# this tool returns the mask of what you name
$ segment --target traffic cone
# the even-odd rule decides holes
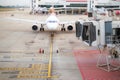
[[[43,55],[44,53],[44,48],[42,51]]]
[[[40,54],[42,51],[40,47],[39,52]]]

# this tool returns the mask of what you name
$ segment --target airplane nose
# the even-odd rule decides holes
[[[56,23],[52,24],[51,23],[47,25],[47,28],[50,30],[56,30],[58,26],[58,24],[54,24]]]

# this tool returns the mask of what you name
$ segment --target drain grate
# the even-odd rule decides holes
[[[33,53],[24,53],[27,54],[35,54]]]
[[[10,53],[10,51],[0,51],[0,53]]]
[[[70,44],[74,44],[76,42],[73,41],[69,41]]]
[[[9,72],[11,71],[7,72],[2,72],[2,74],[18,74],[19,72],[20,71]]]
[[[60,38],[60,40],[65,40],[65,38]]]
[[[17,78],[17,75],[12,75],[14,76],[10,76],[9,78]]]
[[[10,58],[10,56],[5,56],[2,58]]]

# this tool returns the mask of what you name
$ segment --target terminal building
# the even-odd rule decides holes
[[[87,0],[49,0],[51,1],[47,0],[32,0],[32,7],[48,7],[48,8],[52,6],[53,4],[54,6],[55,7],[86,7],[87,5]]]
[[[31,10],[35,9],[34,8],[42,7],[51,8],[49,7],[54,6],[56,8],[66,9],[67,11],[73,13],[71,14],[78,13],[83,14],[81,13],[86,12],[87,12],[91,11],[92,13],[92,9],[95,8],[99,8],[103,7],[109,9],[120,9],[120,0],[31,0]],[[88,5],[89,4],[91,5]]]
[[[55,6],[53,7],[58,8],[64,10],[66,9],[68,13],[81,13],[86,11],[87,7],[87,0],[49,0],[51,1],[47,0],[32,0],[31,3],[31,9],[33,9],[37,7],[43,7],[50,8],[51,6]]]

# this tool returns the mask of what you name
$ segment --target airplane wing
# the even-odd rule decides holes
[[[58,23],[60,24],[72,24],[76,22],[74,21],[64,21],[62,22]]]
[[[45,24],[45,22],[41,22],[37,20],[24,19],[20,18],[22,19],[19,18],[7,17],[5,18],[3,18],[9,20],[20,21],[32,23],[41,24]]]
[[[19,21],[31,23],[42,24],[46,24],[46,22],[44,21],[33,20],[20,18],[7,17],[2,19],[5,19],[10,20]],[[59,23],[60,25],[65,24],[72,24],[76,22],[74,21],[61,21],[63,22],[60,21]]]
[[[24,22],[33,23],[32,27],[32,31],[33,30],[35,31],[39,29],[38,28],[37,24],[41,24],[41,26],[40,31],[44,31],[44,26],[47,25],[46,21],[42,22],[43,21],[33,20],[20,18],[9,17],[7,17],[3,19],[11,20]],[[61,30],[62,31],[66,31],[66,29],[70,31],[73,30],[73,26],[72,26],[74,22],[75,24],[75,21],[61,21],[63,22],[59,22],[59,24],[61,27],[60,26]],[[53,25],[48,25],[52,27],[55,25],[51,24]]]

